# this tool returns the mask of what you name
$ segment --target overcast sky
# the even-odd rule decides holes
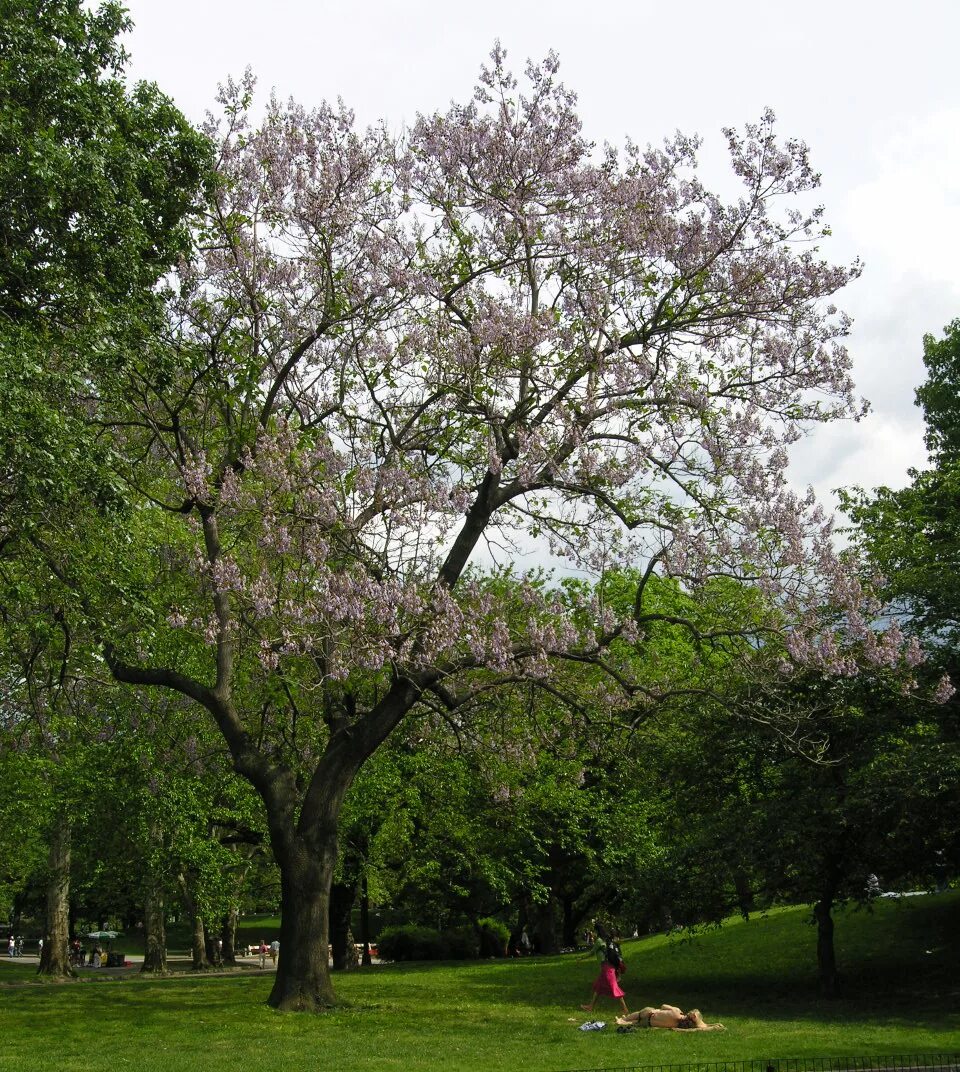
[[[960,87],[956,46],[960,38],[960,1],[916,0],[910,5],[879,0],[814,0],[788,5],[769,0],[688,0],[683,5],[645,0],[486,0],[470,5],[452,0],[271,0],[127,0],[135,27],[127,41],[133,77],[155,80],[196,122],[212,107],[218,82],[251,66],[265,95],[271,90],[309,106],[341,96],[364,124],[384,117],[393,129],[470,94],[481,64],[499,37],[515,72],[552,49],[560,55],[562,78],[579,96],[585,135],[595,141],[657,143],[676,130],[703,135],[706,178],[716,181],[723,163],[721,127],[756,120],[767,105],[775,109],[781,134],[800,137],[810,145],[814,166],[823,174],[822,197],[834,235],[823,250],[834,261],[864,260],[864,276],[841,294],[839,304],[856,319],[850,343],[859,391],[873,403],[872,415],[860,423],[819,429],[793,453],[793,481],[812,485],[829,500],[829,489],[853,484],[902,486],[908,467],[925,465],[921,420],[912,394],[923,378],[922,338],[960,315]]]

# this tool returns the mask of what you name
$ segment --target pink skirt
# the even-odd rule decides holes
[[[599,975],[593,985],[594,992],[598,995],[604,995],[616,998],[621,998],[625,996],[625,992],[620,988],[615,968],[611,964],[604,963],[601,967]]]

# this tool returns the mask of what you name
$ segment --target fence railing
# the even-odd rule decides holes
[[[960,1072],[960,1054],[921,1054],[917,1055],[902,1055],[830,1058],[794,1058],[760,1059],[736,1062],[712,1062],[609,1066],[592,1069],[567,1070],[567,1072]]]

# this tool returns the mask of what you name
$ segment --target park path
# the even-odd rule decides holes
[[[265,968],[259,967],[259,957],[240,958],[235,967],[198,972],[192,970],[192,956],[178,954],[168,955],[169,973],[161,976],[155,975],[144,976],[139,973],[144,956],[135,954],[126,957],[127,965],[121,968],[85,967],[77,969],[78,975],[72,980],[65,980],[63,985],[93,981],[99,978],[109,978],[125,980],[161,980],[213,978],[231,977],[241,974],[270,974],[276,971],[268,957]],[[4,980],[4,970],[0,963],[0,989],[48,985],[50,980],[44,978]],[[39,966],[39,956],[24,955],[8,961],[13,964]]]

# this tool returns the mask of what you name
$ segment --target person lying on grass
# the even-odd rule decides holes
[[[636,1012],[617,1017],[616,1024],[623,1026],[638,1025],[642,1027],[659,1028],[681,1031],[699,1031],[726,1030],[721,1023],[709,1024],[704,1021],[699,1009],[694,1009],[687,1013],[674,1006],[664,1004],[658,1008],[646,1007]]]

